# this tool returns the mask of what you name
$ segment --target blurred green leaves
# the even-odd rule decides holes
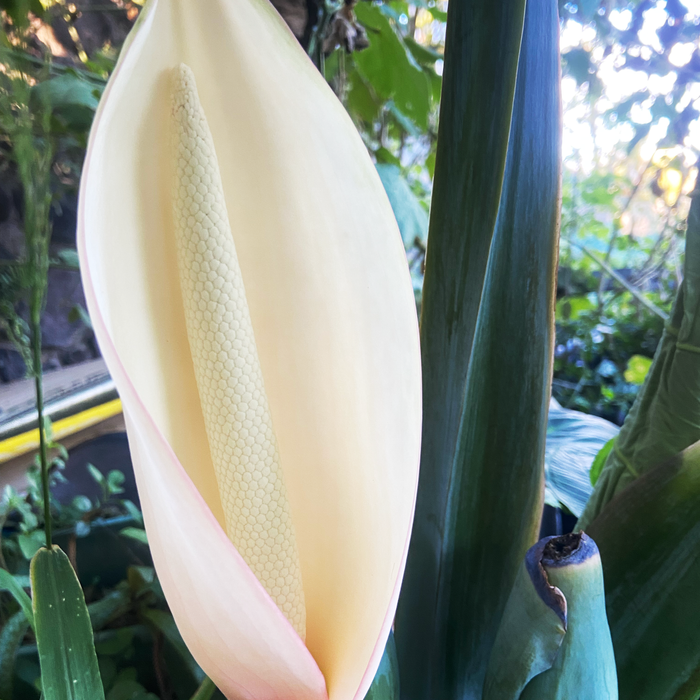
[[[652,359],[641,355],[634,355],[628,360],[627,367],[624,373],[624,377],[626,381],[635,384],[642,385],[648,373],[652,363]]]
[[[684,273],[671,316],[667,324],[660,344],[639,395],[624,423],[614,448],[608,456],[594,491],[579,522],[579,527],[585,529],[611,499],[640,475],[670,458],[700,439],[700,197],[696,195],[693,199],[688,221]]]
[[[380,8],[366,3],[359,3],[355,8],[357,18],[366,29],[370,45],[367,49],[357,52],[354,57],[355,64],[360,75],[373,89],[376,95],[384,101],[392,100],[400,112],[408,117],[421,129],[427,129],[430,104],[430,86],[427,77],[420,66],[397,33],[392,28],[388,19]]]
[[[377,169],[397,220],[405,248],[409,249],[417,243],[423,246],[427,245],[428,225],[428,213],[423,207],[403,176],[399,167],[392,164],[378,164]]]

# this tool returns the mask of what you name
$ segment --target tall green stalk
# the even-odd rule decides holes
[[[554,334],[554,303],[560,186],[560,131],[558,21],[555,0],[528,0],[524,18],[522,2],[458,1],[450,4],[441,118],[426,267],[421,330],[424,389],[423,453],[415,523],[396,623],[402,696],[409,700],[480,700],[490,652],[508,596],[525,552],[536,539],[542,508],[544,448]]]
[[[42,370],[40,312],[35,314],[33,308],[31,325],[32,339],[32,348],[33,366],[40,445],[39,453],[40,461],[42,488],[44,504],[44,526],[46,537],[46,546],[51,549],[52,541],[52,530],[50,504],[50,498],[47,450],[44,423],[43,387]]]
[[[29,310],[29,339],[17,332],[10,334],[17,344],[24,345],[22,355],[29,360],[28,367],[34,377],[40,441],[39,455],[42,485],[47,546],[51,546],[51,533],[49,470],[45,429],[42,372],[42,354],[41,317],[45,305],[49,264],[49,245],[51,233],[50,210],[52,198],[51,187],[51,169],[53,161],[53,148],[50,132],[51,111],[49,104],[39,103],[38,109],[32,110],[31,77],[17,69],[19,76],[9,79],[8,92],[2,95],[2,127],[10,138],[12,151],[23,193],[24,206],[23,219],[25,248],[24,258],[18,265],[19,292],[26,294]],[[20,328],[25,324],[5,321],[9,329]]]

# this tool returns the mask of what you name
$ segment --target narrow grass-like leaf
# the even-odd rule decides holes
[[[59,547],[54,546],[50,549],[40,549],[32,560],[30,569],[36,636],[41,668],[43,696],[45,700],[105,700],[95,652],[92,629],[82,590],[68,557]]]
[[[34,617],[32,607],[32,602],[19,581],[5,569],[0,569],[0,590],[6,590],[11,593],[22,609],[29,623],[34,627]]]
[[[20,610],[9,618],[0,630],[0,698],[9,699],[13,697],[13,686],[15,655],[29,627],[29,623],[24,612]]]
[[[399,671],[394,634],[393,632],[389,635],[383,656],[370,688],[365,697],[365,700],[399,700],[400,694],[399,687]]]
[[[579,528],[586,529],[607,503],[640,475],[669,459],[700,439],[700,195],[695,193],[688,218],[683,281],[679,289],[672,313],[643,386],[606,461],[591,497],[578,523]]]
[[[541,511],[544,448],[552,354],[554,286],[560,186],[558,25],[556,4],[550,0],[532,0],[527,7],[502,195],[496,166],[505,146],[509,101],[506,89],[518,54],[520,3],[454,3],[449,9],[445,85],[423,303],[424,422],[422,462],[417,513],[396,629],[403,694],[407,698],[480,698],[486,667],[501,615],[524,554],[536,538]],[[483,292],[484,265],[491,227],[495,228]],[[480,58],[490,62],[473,72]]]
[[[586,530],[597,542],[604,566],[607,611],[617,663],[621,700],[697,700],[700,693],[700,556],[700,441],[664,464],[641,476],[610,502]]]
[[[506,606],[490,661],[482,700],[617,700],[617,685],[613,650],[606,618],[601,560],[595,543],[585,533],[545,538],[532,547],[528,552]]]

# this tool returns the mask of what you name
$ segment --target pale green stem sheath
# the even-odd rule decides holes
[[[595,543],[584,532],[543,539],[530,549],[520,570],[506,607],[492,652],[484,686],[483,700],[618,700],[618,693],[614,654],[605,612],[605,601],[601,560]]]
[[[173,211],[182,296],[189,341],[210,450],[225,514],[227,533],[240,554],[301,637],[305,637],[305,607],[297,545],[280,460],[239,263],[227,213],[222,183],[213,141],[198,95],[192,70],[183,64],[175,71],[172,96],[173,154],[174,174]]]

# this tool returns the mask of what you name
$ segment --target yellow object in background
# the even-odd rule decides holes
[[[53,425],[54,440],[59,441],[68,436],[76,433],[121,413],[122,407],[120,399],[110,401],[57,421]],[[0,441],[0,463],[34,450],[39,448],[39,428]]]
[[[661,172],[658,179],[658,185],[663,191],[664,200],[668,206],[674,206],[679,198],[681,192],[681,188],[683,184],[683,178],[680,171],[671,167],[666,167]]]

